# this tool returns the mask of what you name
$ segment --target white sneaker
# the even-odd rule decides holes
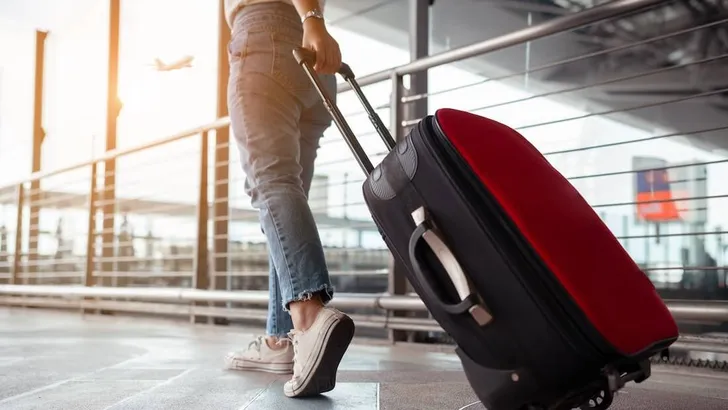
[[[290,333],[293,343],[294,357],[293,378],[284,384],[284,394],[289,397],[298,397],[316,395],[333,390],[335,386],[338,367],[354,335],[355,326],[351,318],[336,309],[326,307],[321,310],[313,324],[307,331],[294,331]]]
[[[270,348],[267,343],[265,337],[259,336],[249,344],[248,348],[242,351],[231,352],[226,356],[225,361],[228,368],[234,370],[253,370],[283,374],[289,374],[293,372],[294,353],[292,344],[286,341],[284,348],[275,350]]]

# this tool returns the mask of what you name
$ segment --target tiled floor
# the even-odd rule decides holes
[[[291,400],[281,394],[284,378],[265,374],[227,371],[222,368],[222,358],[227,351],[245,345],[249,334],[245,329],[195,326],[163,321],[89,316],[84,320],[79,314],[0,308],[0,410],[41,409],[210,409],[219,410],[234,409],[389,410],[471,410],[482,409],[462,374],[457,358],[449,353],[426,352],[421,349],[358,344],[350,349],[342,364],[336,390],[315,399]],[[618,397],[613,409],[706,410],[728,409],[728,379],[718,374],[691,373],[683,374],[669,373],[658,368],[645,386],[631,386]]]

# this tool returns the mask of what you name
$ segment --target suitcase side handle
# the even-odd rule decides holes
[[[301,65],[316,89],[332,117],[334,122],[347,143],[363,171],[368,175],[374,170],[369,158],[361,146],[342,113],[322,85],[313,67],[316,60],[316,55],[314,51],[301,47],[296,47],[293,51],[294,59]],[[370,120],[385,144],[388,150],[392,150],[396,143],[391,134],[362,91],[349,64],[342,63],[338,72],[350,86],[363,106]]]
[[[427,218],[425,207],[420,207],[411,214],[416,226],[410,238],[409,245],[409,258],[413,267],[414,275],[430,300],[437,301],[446,312],[453,314],[462,314],[468,311],[479,326],[484,326],[491,322],[493,317],[479,299],[476,292],[472,290],[471,285],[457,259],[447,245],[436,232],[431,222]],[[462,302],[455,304],[449,304],[442,301],[431,287],[430,283],[426,278],[416,252],[417,246],[423,241],[428,245],[444,268],[453,284]]]

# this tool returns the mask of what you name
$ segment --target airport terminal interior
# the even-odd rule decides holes
[[[365,202],[362,185],[366,178],[337,126],[330,126],[321,139],[308,201],[318,229],[335,294],[332,305],[353,317],[357,332],[340,365],[335,389],[310,399],[290,399],[282,393],[288,376],[226,369],[225,354],[245,348],[255,335],[264,334],[269,294],[269,249],[250,196],[228,110],[231,34],[224,12],[226,0],[0,0],[0,409],[225,409],[448,410],[485,409],[465,374],[453,339],[433,317],[393,256]],[[610,409],[728,410],[728,75],[728,0],[327,0],[324,9],[325,22],[362,89],[394,139],[401,142],[426,118],[447,107],[490,118],[518,131],[572,184],[651,282],[676,321],[681,336],[667,349],[649,359],[652,374],[644,383],[628,383],[615,397]],[[336,103],[375,166],[389,153],[349,83],[338,77]],[[529,207],[562,203],[536,189]],[[504,173],[519,173],[518,160]]]

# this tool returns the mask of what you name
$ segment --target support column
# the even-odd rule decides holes
[[[35,56],[34,99],[33,122],[32,151],[32,173],[40,172],[42,164],[42,146],[45,139],[45,132],[43,128],[44,73],[45,69],[45,44],[48,33],[43,31],[36,31]],[[26,271],[31,277],[29,280],[32,285],[37,279],[32,275],[37,272],[38,254],[38,247],[40,232],[40,214],[41,208],[38,204],[41,199],[40,191],[41,187],[40,180],[33,180],[30,185],[29,206],[30,215],[29,220],[29,234],[28,265]]]
[[[108,71],[105,150],[110,151],[115,150],[117,145],[117,120],[121,107],[118,95],[119,38],[120,26],[120,0],[109,0],[109,26],[108,49]],[[114,264],[112,260],[115,254],[115,218],[116,208],[115,204],[116,180],[116,162],[114,158],[105,162],[103,192],[101,196],[103,203],[101,208],[103,216],[102,231],[102,257],[101,272],[114,272]],[[104,278],[100,280],[105,287],[112,283],[111,278]]]
[[[409,43],[410,47],[410,60],[414,61],[429,56],[429,29],[430,5],[434,2],[431,0],[410,0],[410,39]],[[428,97],[406,104],[404,112],[404,121],[419,119],[425,117],[428,112]],[[428,93],[428,70],[410,75],[410,85],[406,95],[420,95]]]
[[[428,106],[427,98],[403,105],[401,100],[403,96],[427,93],[428,83],[428,75],[427,71],[410,75],[409,89],[402,88],[402,79],[395,75],[392,80],[393,84],[391,107],[392,119],[391,130],[397,142],[406,136],[406,131],[401,124],[405,121],[423,118],[427,113]],[[429,7],[433,1],[429,0],[409,0],[410,44],[410,60],[414,61],[429,55]],[[390,266],[389,293],[397,295],[403,295],[409,292],[411,288],[404,274],[404,268],[394,261]],[[399,330],[390,330],[390,340],[393,342],[411,340],[413,336],[411,332]],[[395,316],[405,316],[406,312],[391,312]]]
[[[228,237],[229,225],[229,182],[230,134],[229,126],[216,130],[214,152],[214,168],[213,210],[212,214],[213,226],[213,255],[212,260],[215,277],[210,283],[214,289],[229,289],[231,285],[229,277]],[[230,29],[227,23],[224,12],[224,0],[219,0],[218,29],[218,63],[217,86],[217,118],[228,117],[227,88],[229,72],[228,46],[231,36]],[[216,323],[227,322],[219,318],[215,318]]]

